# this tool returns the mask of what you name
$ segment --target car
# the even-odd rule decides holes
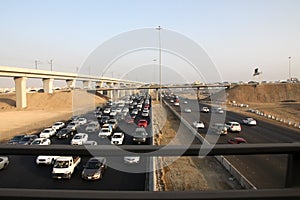
[[[125,123],[132,124],[134,123],[134,119],[136,118],[133,117],[128,115],[125,120],[127,122]]]
[[[188,104],[188,102],[186,101],[182,102],[185,104]]]
[[[216,113],[221,114],[225,113],[223,112],[225,111],[221,108],[217,108],[216,111]]]
[[[138,121],[138,127],[142,127],[146,128],[148,125],[148,121],[143,119],[142,119]]]
[[[123,134],[125,133],[119,132],[115,132],[111,138],[111,144],[120,145],[122,145],[124,140],[125,135]]]
[[[233,132],[240,132],[241,130],[241,125],[237,122],[228,122],[224,125],[226,125],[228,131]]]
[[[56,130],[58,130],[64,127],[65,125],[65,123],[63,122],[56,122],[52,125],[52,129],[53,128]]]
[[[241,137],[236,137],[231,139],[230,139],[226,142],[229,144],[243,144],[248,142],[243,138]]]
[[[0,170],[7,168],[8,164],[9,164],[9,160],[7,156],[0,156]]]
[[[144,128],[142,127],[138,127],[133,134],[133,142],[138,144],[145,143],[147,138],[148,134]]]
[[[42,131],[41,132],[39,136],[41,138],[49,138],[54,135],[55,135],[56,131],[56,129],[55,129],[51,127],[52,128],[47,128]]]
[[[208,113],[209,112],[209,108],[207,107],[202,107],[201,110],[201,112]]]
[[[192,113],[191,108],[186,108],[185,107],[184,112],[189,113],[191,113],[191,111]]]
[[[106,162],[106,158],[104,157],[93,157],[92,159],[91,157],[83,167],[82,173],[81,175],[82,179],[87,180],[97,180],[102,178],[104,172],[107,167]]]
[[[99,144],[95,141],[93,140],[90,140],[83,142],[82,146],[83,145],[87,145],[94,146]]]
[[[88,140],[88,134],[84,133],[79,133],[75,134],[71,141],[71,145],[84,145],[82,144]]]
[[[86,126],[85,130],[88,132],[94,132],[100,129],[100,124],[96,121],[92,121]]]
[[[125,156],[124,159],[124,163],[127,164],[136,164],[140,163],[140,156]]]
[[[118,125],[118,121],[115,119],[109,119],[107,123],[107,124],[111,125],[111,126],[113,130],[117,129]]]
[[[204,129],[205,127],[205,125],[203,121],[195,121],[194,120],[193,125],[196,129]]]
[[[109,115],[109,116],[113,117],[117,115],[117,113],[116,109],[112,109]]]
[[[78,121],[73,121],[69,123],[66,128],[74,130],[78,130],[77,129],[79,126],[80,125]]]
[[[141,115],[144,117],[148,117],[149,115],[149,110],[145,109],[143,110]]]
[[[101,125],[107,123],[110,118],[109,116],[102,116],[100,120],[100,123]]]
[[[170,103],[174,103],[174,99],[170,99]]]
[[[83,125],[87,123],[87,119],[83,117],[79,117],[81,118],[77,118],[79,119],[77,120],[79,124],[79,125]]]
[[[212,131],[217,134],[220,135],[226,135],[227,133],[227,128],[225,124],[219,123],[214,123],[211,127]]]
[[[107,137],[112,135],[112,130],[113,132],[111,125],[107,124],[104,124],[102,128],[101,128],[99,133],[98,134],[98,135],[100,138]]]
[[[27,135],[25,134],[20,134],[15,136],[6,143],[10,144],[18,144],[19,141],[25,136]]]
[[[37,138],[31,142],[31,145],[50,145],[51,144],[51,140],[47,138]]]
[[[110,114],[111,110],[111,108],[110,107],[106,107],[103,112],[105,114]]]
[[[26,145],[30,145],[34,139],[38,138],[38,136],[36,135],[27,135],[23,137],[18,143],[19,144]]]
[[[251,126],[256,126],[257,124],[256,120],[250,117],[248,117],[242,120],[242,122],[243,124]]]
[[[133,109],[131,113],[133,115],[137,115],[138,113],[138,109]]]
[[[37,165],[42,164],[50,165],[51,164],[53,165],[54,164],[56,159],[61,156],[42,155],[38,156],[36,159],[36,163]]]
[[[67,139],[75,134],[76,134],[77,131],[69,128],[64,128],[60,130],[56,133],[56,138],[60,139],[65,138]]]

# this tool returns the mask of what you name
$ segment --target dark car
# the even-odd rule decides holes
[[[57,134],[56,132],[56,136],[58,139],[67,138],[68,138],[74,135],[74,133],[75,135],[77,131],[72,129],[66,128],[61,129]]]
[[[101,179],[106,168],[107,168],[106,163],[106,158],[104,157],[92,157],[94,158],[90,158],[86,164],[84,166],[82,173],[82,178],[86,180],[96,180]]]
[[[102,116],[100,120],[100,124],[103,124],[108,123],[108,122],[110,118],[109,116]]]
[[[18,143],[19,144],[26,145],[30,145],[33,140],[39,137],[36,135],[27,135],[23,137]]]
[[[148,134],[145,129],[146,128],[140,127],[138,129],[137,127],[133,135],[133,142],[138,143],[138,144],[145,143],[147,138]]]
[[[13,138],[8,141],[8,144],[18,144],[18,142],[26,135],[24,134],[19,134],[21,135],[17,135],[13,137]]]
[[[230,144],[243,144],[248,142],[243,138],[239,137],[234,137],[236,138],[229,139],[228,142]]]

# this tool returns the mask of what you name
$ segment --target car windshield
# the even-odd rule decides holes
[[[101,167],[102,163],[100,162],[90,161],[92,162],[88,162],[85,167],[87,169],[99,169]]]
[[[53,166],[56,168],[67,168],[69,165],[69,161],[56,161],[55,165]]]
[[[74,139],[81,139],[83,137],[80,135],[76,135],[78,136],[74,136]]]
[[[31,143],[33,144],[40,144],[41,142],[41,140],[36,140]]]
[[[114,135],[113,138],[121,138],[121,135],[117,134],[118,135]]]

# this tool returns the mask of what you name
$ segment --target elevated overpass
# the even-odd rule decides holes
[[[98,88],[104,88],[104,84],[110,88],[136,88],[140,86],[146,84],[144,83],[135,81],[119,79],[115,78],[105,77],[86,75],[74,73],[61,72],[42,70],[31,69],[25,68],[18,68],[14,67],[0,66],[0,77],[12,77],[15,83],[16,97],[16,108],[23,108],[27,107],[26,94],[26,80],[29,78],[33,78],[42,79],[43,83],[43,88],[45,93],[53,93],[53,80],[65,80],[68,88],[74,88],[76,81],[83,81],[83,88],[90,88],[91,83],[95,82]],[[113,91],[109,91],[108,96],[113,97]]]

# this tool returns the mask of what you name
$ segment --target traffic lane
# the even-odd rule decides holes
[[[261,188],[277,188],[284,187],[285,183],[286,168],[287,164],[287,160],[286,156],[278,155],[252,155],[250,156],[227,156],[232,164],[244,175],[252,182],[253,182],[256,187]],[[256,135],[256,129],[260,126],[254,127],[247,127],[243,128],[242,126],[242,132],[238,133],[228,133],[227,135],[218,137],[218,135],[215,136],[206,134],[207,132],[207,128],[199,131],[202,136],[210,142],[215,141],[219,143],[227,143],[227,140],[233,137],[242,136],[248,139],[246,135]],[[182,115],[185,119],[191,123],[198,117],[199,113],[195,112],[187,113]],[[236,120],[241,117],[240,115],[236,116],[231,116],[230,111],[226,117],[226,120]],[[200,118],[205,121],[206,125],[208,122],[203,118],[210,118],[210,113],[203,113]],[[181,108],[175,107],[178,113]],[[252,133],[253,130],[255,133]]]
[[[137,190],[141,191],[145,190],[145,183],[146,173],[130,173],[124,172],[108,167],[105,171],[103,175],[103,179],[99,180],[91,181],[86,181],[81,178],[81,173],[83,168],[83,164],[90,158],[88,157],[82,157],[82,160],[78,167],[72,176],[71,180],[63,179],[59,180],[57,179],[53,179],[51,175],[52,170],[52,166],[42,165],[35,165],[35,156],[16,156],[14,155],[9,157],[10,159],[10,163],[7,169],[1,171],[0,176],[0,188],[17,188],[40,189],[65,189],[88,190]],[[142,167],[138,165],[125,166],[125,163],[123,167]],[[146,163],[146,160],[142,158],[141,163]]]

